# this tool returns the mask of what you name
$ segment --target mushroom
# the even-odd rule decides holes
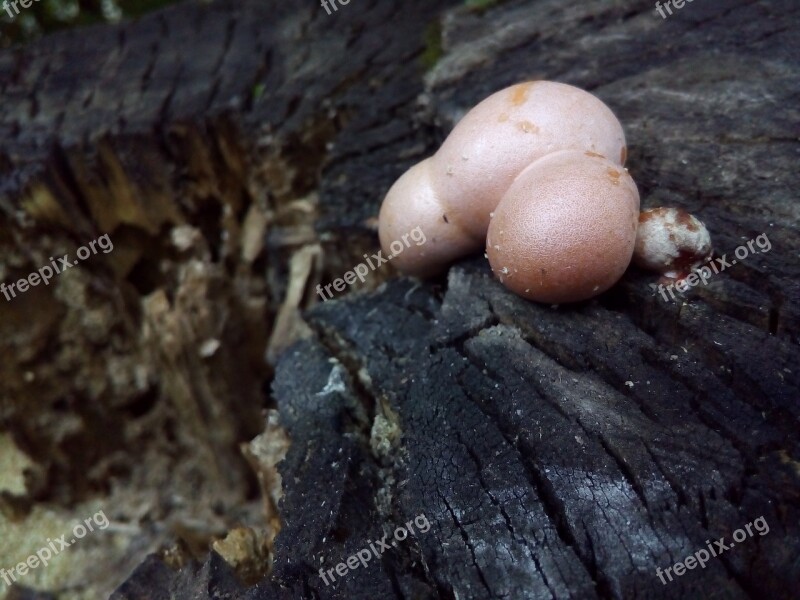
[[[623,274],[629,265],[634,249],[639,211],[639,195],[634,181],[620,165],[591,151],[566,150],[552,153],[534,162],[519,175],[499,202],[489,226],[486,249],[493,273],[507,288],[524,297],[546,303],[574,302],[590,298],[610,288]]]
[[[625,136],[621,125],[610,109],[600,100],[588,92],[567,84],[545,81],[533,81],[518,84],[495,93],[478,104],[462,118],[433,157],[432,171],[433,183],[443,201],[450,207],[452,216],[477,238],[484,239],[489,225],[490,215],[517,176],[534,161],[552,152],[570,149],[590,151],[605,157],[623,167],[627,156]]]
[[[682,279],[693,270],[705,262],[712,252],[712,246],[709,233],[703,223],[683,209],[662,207],[645,210],[639,215],[637,236],[633,258],[635,264],[642,268],[660,273],[665,276],[674,279]]]
[[[538,80],[511,86],[488,97],[467,113],[456,126],[435,155],[410,169],[389,190],[382,206],[379,218],[379,234],[383,250],[388,254],[390,243],[419,225],[429,241],[412,252],[405,252],[393,262],[402,272],[423,276],[433,274],[457,258],[478,250],[485,240],[491,214],[516,177],[534,161],[559,150],[575,149],[605,157],[621,171],[627,152],[622,127],[609,108],[593,95],[569,85]]]
[[[402,272],[422,277],[433,275],[457,258],[466,254],[482,244],[483,238],[475,238],[455,221],[450,219],[433,187],[431,179],[431,159],[426,159],[406,171],[391,187],[384,200],[379,213],[379,236],[382,249],[390,256],[395,253],[390,250],[391,243],[419,226],[424,230],[426,240],[424,244],[408,246],[405,251],[393,257],[393,265]]]

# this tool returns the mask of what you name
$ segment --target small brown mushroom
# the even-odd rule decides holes
[[[662,208],[645,209],[640,215],[633,260],[636,265],[642,268],[660,273],[668,278],[681,279],[706,261],[713,251],[709,233],[703,223],[681,208]]]

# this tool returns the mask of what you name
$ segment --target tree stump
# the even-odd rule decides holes
[[[316,3],[244,0],[178,5],[133,22],[64,32],[0,55],[3,98],[0,207],[3,280],[13,280],[107,232],[116,247],[17,299],[0,301],[4,357],[0,418],[19,449],[35,460],[37,475],[25,494],[3,496],[19,519],[31,500],[68,507],[98,496],[128,519],[136,502],[159,502],[180,491],[188,503],[154,510],[154,520],[221,519],[196,535],[195,560],[175,570],[156,555],[148,556],[112,595],[115,600],[241,597],[253,600],[308,598],[794,598],[800,590],[800,375],[797,364],[800,309],[797,160],[800,155],[800,6],[788,1],[688,3],[666,18],[634,1],[575,3],[551,0],[464,3],[378,0],[351,2],[330,15]],[[528,79],[553,79],[588,89],[612,107],[627,131],[630,169],[646,207],[681,206],[706,223],[718,254],[738,262],[673,302],[660,297],[653,276],[631,269],[616,287],[590,302],[555,308],[518,299],[493,279],[483,256],[463,260],[440,280],[421,282],[394,277],[387,266],[372,274],[366,289],[315,306],[315,284],[331,282],[376,248],[375,217],[386,189],[408,166],[430,154],[464,112],[494,90]],[[237,446],[260,432],[259,410],[274,405],[291,444],[282,464],[271,572],[253,587],[243,584],[224,560],[204,544],[234,525],[239,504],[259,507],[256,480]],[[337,575],[336,565],[423,514],[429,523],[367,563]],[[684,573],[660,573],[723,537],[729,549]],[[174,530],[141,533],[136,559],[174,537]],[[769,533],[752,530],[733,546],[733,534],[762,516]],[[771,247],[735,255],[736,249],[763,233]]]

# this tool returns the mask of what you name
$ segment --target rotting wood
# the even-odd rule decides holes
[[[59,441],[55,416],[63,385],[123,431],[142,432],[141,410],[179,403],[187,372],[210,413],[225,415],[219,437],[190,421],[179,421],[185,457],[199,442],[233,471],[228,506],[247,495],[243,463],[223,448],[250,433],[264,372],[235,363],[245,352],[257,364],[288,289],[289,257],[307,243],[322,242],[327,263],[317,277],[337,276],[375,245],[372,220],[385,190],[406,167],[430,152],[463,112],[490,92],[521,79],[554,78],[592,90],[614,109],[627,130],[630,171],[639,185],[644,206],[680,205],[705,221],[721,254],[764,232],[773,245],[693,291],[688,304],[667,303],[651,289],[652,277],[633,271],[610,293],[586,305],[556,309],[521,301],[493,282],[482,258],[453,267],[446,281],[417,285],[401,279],[375,293],[322,304],[305,316],[313,335],[288,351],[277,365],[272,392],[292,445],[281,468],[284,496],[272,575],[246,595],[248,599],[286,598],[757,597],[792,598],[800,577],[795,558],[800,547],[797,336],[800,331],[797,192],[799,8],[789,1],[693,3],[665,21],[638,3],[502,2],[481,11],[378,0],[327,16],[319,7],[245,1],[176,6],[131,24],[58,34],[22,50],[0,54],[3,94],[2,247],[14,274],[27,272],[43,257],[108,232],[118,245],[107,271],[96,267],[84,281],[58,281],[58,294],[28,292],[27,305],[0,304],[6,350],[2,417],[27,452],[51,466],[40,495],[66,503],[85,496],[106,476],[105,457],[124,448],[101,446],[75,464]],[[152,267],[171,252],[163,232],[187,224],[200,232],[199,247],[176,262],[210,264],[213,280],[202,306],[231,306],[221,348],[234,358],[223,367],[182,359],[171,379],[138,344],[141,298],[194,285],[187,269],[161,275]],[[107,352],[91,372],[58,377],[36,366],[37,403],[22,410],[24,365],[65,337],[105,347],[114,339],[123,364],[146,366],[143,390],[110,387],[94,398],[82,380],[110,381]],[[211,598],[216,592],[244,593],[215,554],[176,573],[150,557],[119,590],[114,598]],[[381,535],[384,524],[399,525],[422,512],[433,529],[329,587],[317,575]],[[763,514],[771,529],[664,586],[655,573]],[[262,209],[268,234],[262,257],[255,258],[238,248],[240,230],[253,203]],[[74,290],[89,290],[89,306],[118,308],[103,334],[77,318],[86,307],[65,301]],[[389,418],[403,434],[389,454],[373,454],[375,422]],[[425,31],[440,22],[443,55],[427,74],[417,62],[426,52]],[[88,426],[70,443],[92,447],[98,433]],[[200,344],[223,324],[201,319]],[[286,209],[301,198],[319,198],[310,211]],[[197,462],[198,473],[221,473],[210,459]],[[156,458],[162,450],[159,433],[144,449]],[[197,53],[199,44],[220,52]]]

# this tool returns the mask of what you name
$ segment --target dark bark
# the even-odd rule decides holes
[[[174,572],[149,558],[115,594],[115,598],[213,598],[227,592],[256,600],[279,598],[794,598],[800,581],[800,467],[798,337],[800,330],[800,240],[795,195],[799,185],[800,28],[797,4],[787,1],[690,3],[665,20],[633,0],[566,4],[562,1],[504,2],[482,11],[378,0],[347,5],[330,17],[318,5],[252,2],[181,5],[132,24],[60,34],[24,50],[0,55],[4,102],[3,198],[4,244],[16,248],[41,229],[23,229],[19,209],[71,240],[115,230],[139,255],[138,268],[111,264],[108,285],[132,285],[131,296],[179,284],[142,275],[163,250],[142,251],[174,224],[189,223],[202,230],[221,285],[244,277],[266,285],[264,312],[232,317],[244,346],[260,348],[269,333],[253,325],[262,317],[271,323],[289,283],[285,264],[299,246],[323,240],[326,261],[317,276],[325,282],[351,268],[375,242],[371,221],[387,188],[406,167],[430,153],[462,113],[488,93],[519,80],[544,77],[590,89],[613,108],[627,130],[630,171],[639,186],[644,206],[681,205],[707,223],[719,256],[766,232],[772,249],[746,257],[678,302],[665,302],[652,288],[654,277],[631,270],[616,288],[589,303],[556,308],[523,301],[494,281],[480,256],[453,267],[445,280],[421,284],[398,279],[375,291],[316,306],[305,315],[312,334],[281,356],[271,388],[292,445],[281,467],[284,493],[272,575],[248,591],[234,583],[218,556]],[[223,465],[234,462],[226,441],[247,439],[259,376],[241,384],[240,373],[230,365],[217,373],[228,388],[215,398],[226,416],[226,434],[209,446]],[[422,513],[432,526],[326,587],[318,574]],[[655,574],[763,515],[770,528],[664,586]],[[256,261],[239,261],[238,237],[219,239],[259,201],[268,216],[266,248]],[[426,74],[420,61],[437,36],[439,22],[444,54]],[[293,200],[319,196],[305,217],[281,216]],[[34,422],[28,413],[10,411],[12,424],[25,432]],[[233,308],[252,298],[220,291]],[[100,400],[98,410],[122,418]]]

